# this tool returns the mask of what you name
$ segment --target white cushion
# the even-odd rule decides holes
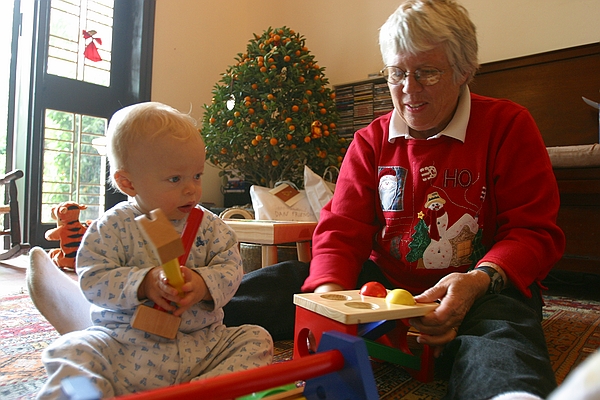
[[[561,146],[557,147],[548,147],[547,150],[554,168],[564,168],[587,167],[595,167],[600,166],[600,144],[591,144],[589,145]]]

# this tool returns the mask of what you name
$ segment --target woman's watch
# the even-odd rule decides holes
[[[490,278],[490,282],[487,293],[492,294],[497,294],[501,292],[504,287],[504,279],[496,269],[489,266],[480,266],[475,269],[486,273]]]

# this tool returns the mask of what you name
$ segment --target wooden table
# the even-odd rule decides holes
[[[277,245],[286,243],[295,242],[298,253],[298,260],[304,262],[309,262],[311,259],[311,244],[312,236],[317,224],[316,222],[303,222],[260,220],[234,219],[224,219],[224,222],[228,224],[235,232],[240,242],[246,243],[261,244],[262,267],[274,264],[278,262],[277,249]]]

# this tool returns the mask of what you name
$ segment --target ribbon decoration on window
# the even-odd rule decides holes
[[[99,38],[94,38],[94,36],[97,32],[94,30],[87,31],[82,29],[82,33],[85,40],[90,39],[92,40],[86,45],[84,52],[84,57],[92,61],[97,62],[102,60],[102,59],[98,52],[95,42],[102,46],[102,40]]]

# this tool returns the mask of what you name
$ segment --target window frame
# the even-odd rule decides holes
[[[25,176],[25,198],[23,222],[25,238],[32,245],[41,246],[45,248],[56,247],[56,242],[48,242],[44,236],[46,231],[56,225],[41,223],[42,218],[41,211],[44,123],[45,109],[48,108],[109,119],[115,111],[127,105],[150,100],[151,86],[155,0],[115,0],[113,26],[113,41],[111,61],[111,82],[109,87],[102,86],[52,75],[46,74],[46,63],[48,48],[50,9],[51,0],[37,0],[35,6],[32,57],[32,70],[29,97],[30,98]],[[126,197],[107,186],[105,196],[107,209]]]
[[[6,143],[6,150],[4,172],[8,173],[13,169],[14,159],[13,150],[15,146],[15,139],[13,134],[15,125],[15,119],[16,113],[15,100],[17,96],[17,59],[16,55],[18,47],[18,40],[20,35],[21,25],[21,15],[20,8],[21,0],[13,0],[13,10],[11,36],[11,58],[9,66],[9,75],[7,111],[6,130],[7,128]],[[4,249],[10,249],[12,238],[8,235],[4,235],[2,242]],[[3,221],[2,226],[6,227],[10,226],[10,215],[6,214],[2,217]],[[3,204],[8,204],[9,196],[9,190],[6,186],[4,189]],[[22,221],[22,214],[20,217]]]

